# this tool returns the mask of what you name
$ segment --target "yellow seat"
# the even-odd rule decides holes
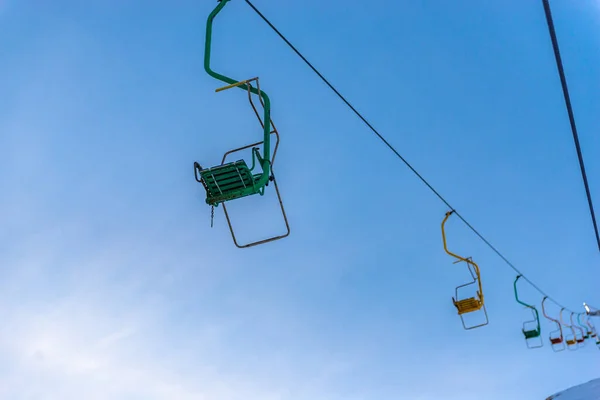
[[[453,302],[456,307],[459,315],[480,310],[484,304],[480,300],[473,297]]]
[[[577,344],[577,341],[574,339],[570,339],[572,340],[567,339],[566,341],[567,345],[573,345]]]

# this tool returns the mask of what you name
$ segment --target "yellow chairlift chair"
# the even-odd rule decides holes
[[[464,329],[468,330],[487,325],[489,322],[485,306],[480,274],[480,270],[477,264],[470,258],[464,258],[448,250],[447,245],[445,231],[445,224],[449,217],[454,211],[447,212],[441,225],[444,250],[451,256],[457,259],[454,263],[465,262],[473,280],[465,284],[456,287],[455,292],[455,297],[452,298],[453,303],[457,310],[462,322]],[[478,312],[482,311],[485,316],[485,322],[475,325],[467,326],[463,316],[469,313]],[[474,287],[478,289],[474,296],[468,297],[460,295]]]

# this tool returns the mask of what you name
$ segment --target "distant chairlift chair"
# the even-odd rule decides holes
[[[522,275],[518,275],[514,282],[514,290],[516,301],[521,304],[530,309],[532,312],[534,319],[523,323],[522,333],[524,334],[526,344],[528,348],[539,348],[543,346],[543,341],[541,337],[541,330],[539,318],[539,314],[537,310],[534,306],[527,304],[521,301],[518,296],[517,287],[517,282]]]
[[[561,323],[557,320],[547,315],[544,304],[548,297],[546,295],[542,301],[542,307],[543,315],[552,322],[556,323],[557,329],[549,332],[549,340],[551,344],[553,351],[558,352],[565,350],[565,343],[563,335],[562,327]]]
[[[570,318],[571,326],[573,327],[576,333],[575,336],[576,341],[578,345],[578,347],[584,347],[585,345],[585,337],[584,330],[573,322],[573,317],[574,313],[572,312],[571,311]],[[577,332],[579,332],[580,336],[577,335]]]
[[[600,336],[599,336],[595,327],[588,317],[588,320],[587,318],[586,323],[591,331],[591,338],[595,339],[595,342],[598,348],[600,349]]]
[[[489,322],[484,302],[484,297],[482,289],[479,266],[469,258],[464,258],[456,254],[449,251],[447,247],[445,231],[445,223],[449,217],[454,211],[447,212],[441,225],[443,242],[445,252],[456,259],[455,263],[461,262],[465,262],[474,281],[456,287],[455,292],[455,297],[452,298],[453,303],[457,310],[462,322],[464,329],[468,330],[487,325]],[[466,326],[464,318],[464,314],[476,312],[482,310],[486,321],[476,325]],[[474,296],[461,298],[459,295],[465,288],[471,288],[474,286],[478,289]]]
[[[577,315],[577,322],[579,326],[582,330],[584,334],[583,338],[586,340],[593,338],[593,332],[589,327],[589,326],[581,322],[581,316],[585,314],[579,313]]]
[[[578,346],[577,345],[576,333],[572,325],[565,323],[562,317],[562,314],[565,309],[565,308],[560,309],[559,317],[562,325],[567,327],[571,329],[571,334],[566,336],[565,339],[566,344],[568,349],[571,350],[576,350]]]

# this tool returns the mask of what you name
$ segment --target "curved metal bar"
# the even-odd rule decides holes
[[[209,15],[207,22],[205,43],[204,66],[205,71],[211,76],[228,84],[229,85],[216,90],[219,91],[235,87],[245,90],[249,90],[253,93],[260,96],[264,105],[264,131],[263,146],[264,154],[260,160],[263,171],[260,177],[256,182],[256,186],[263,187],[268,183],[270,174],[270,135],[271,131],[270,122],[270,109],[271,111],[270,99],[264,91],[256,89],[247,84],[250,81],[238,81],[213,71],[210,66],[211,54],[212,32],[213,23],[214,19],[230,0],[219,0],[219,4],[216,7]]]
[[[559,329],[549,332],[549,340],[553,351],[558,352],[563,351],[565,348],[563,333],[561,324],[558,320],[551,317],[546,313],[545,306],[545,302],[549,296],[545,296],[543,299],[541,304],[542,308],[543,315],[552,322],[554,322]],[[557,337],[553,337],[556,332],[560,335]]]
[[[539,317],[539,313],[535,307],[526,303],[525,303],[519,299],[518,295],[517,286],[517,282],[521,276],[522,275],[518,275],[515,280],[514,283],[514,290],[516,301],[521,304],[528,308],[530,308],[534,314],[535,320],[537,323],[537,330],[541,335],[541,329]]]
[[[479,290],[478,295],[482,303],[484,303],[484,298],[481,281],[480,270],[477,264],[473,261],[469,259],[464,258],[448,250],[447,246],[447,242],[445,232],[445,224],[449,216],[455,211],[451,210],[453,211],[446,212],[445,217],[441,225],[442,231],[443,244],[445,252],[451,256],[458,259],[460,261],[466,262],[469,266],[473,266],[475,273],[477,277],[477,281]]]

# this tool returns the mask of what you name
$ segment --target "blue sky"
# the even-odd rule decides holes
[[[273,105],[272,116],[282,136],[275,169],[291,226],[291,236],[281,241],[241,251],[233,245],[221,210],[217,209],[212,230],[202,187],[193,180],[192,162],[215,166],[225,151],[260,139],[261,132],[242,91],[213,92],[221,84],[206,75],[202,69],[205,21],[216,2],[105,1],[89,3],[0,1],[0,143],[1,192],[0,299],[0,397],[14,399],[274,399],[537,399],[597,377],[598,350],[592,344],[575,352],[553,353],[549,347],[527,351],[520,330],[526,311],[513,300],[514,273],[455,217],[447,223],[449,247],[479,263],[491,324],[466,333],[451,302],[455,287],[468,279],[467,271],[443,252],[439,226],[447,209],[369,131],[242,1],[232,1],[215,22],[213,68],[238,80],[258,76]],[[540,1],[465,2],[323,2],[314,0],[273,2],[255,0],[255,4],[471,223],[544,290],[568,307],[579,310],[583,301],[598,305],[599,258]],[[553,0],[552,7],[593,194],[600,205],[600,140],[595,132],[600,123],[600,6],[597,1]],[[271,190],[266,196],[231,203],[231,211],[243,240],[284,229]],[[522,298],[539,306],[540,294],[523,284]],[[543,320],[543,334],[546,339],[550,325]]]

